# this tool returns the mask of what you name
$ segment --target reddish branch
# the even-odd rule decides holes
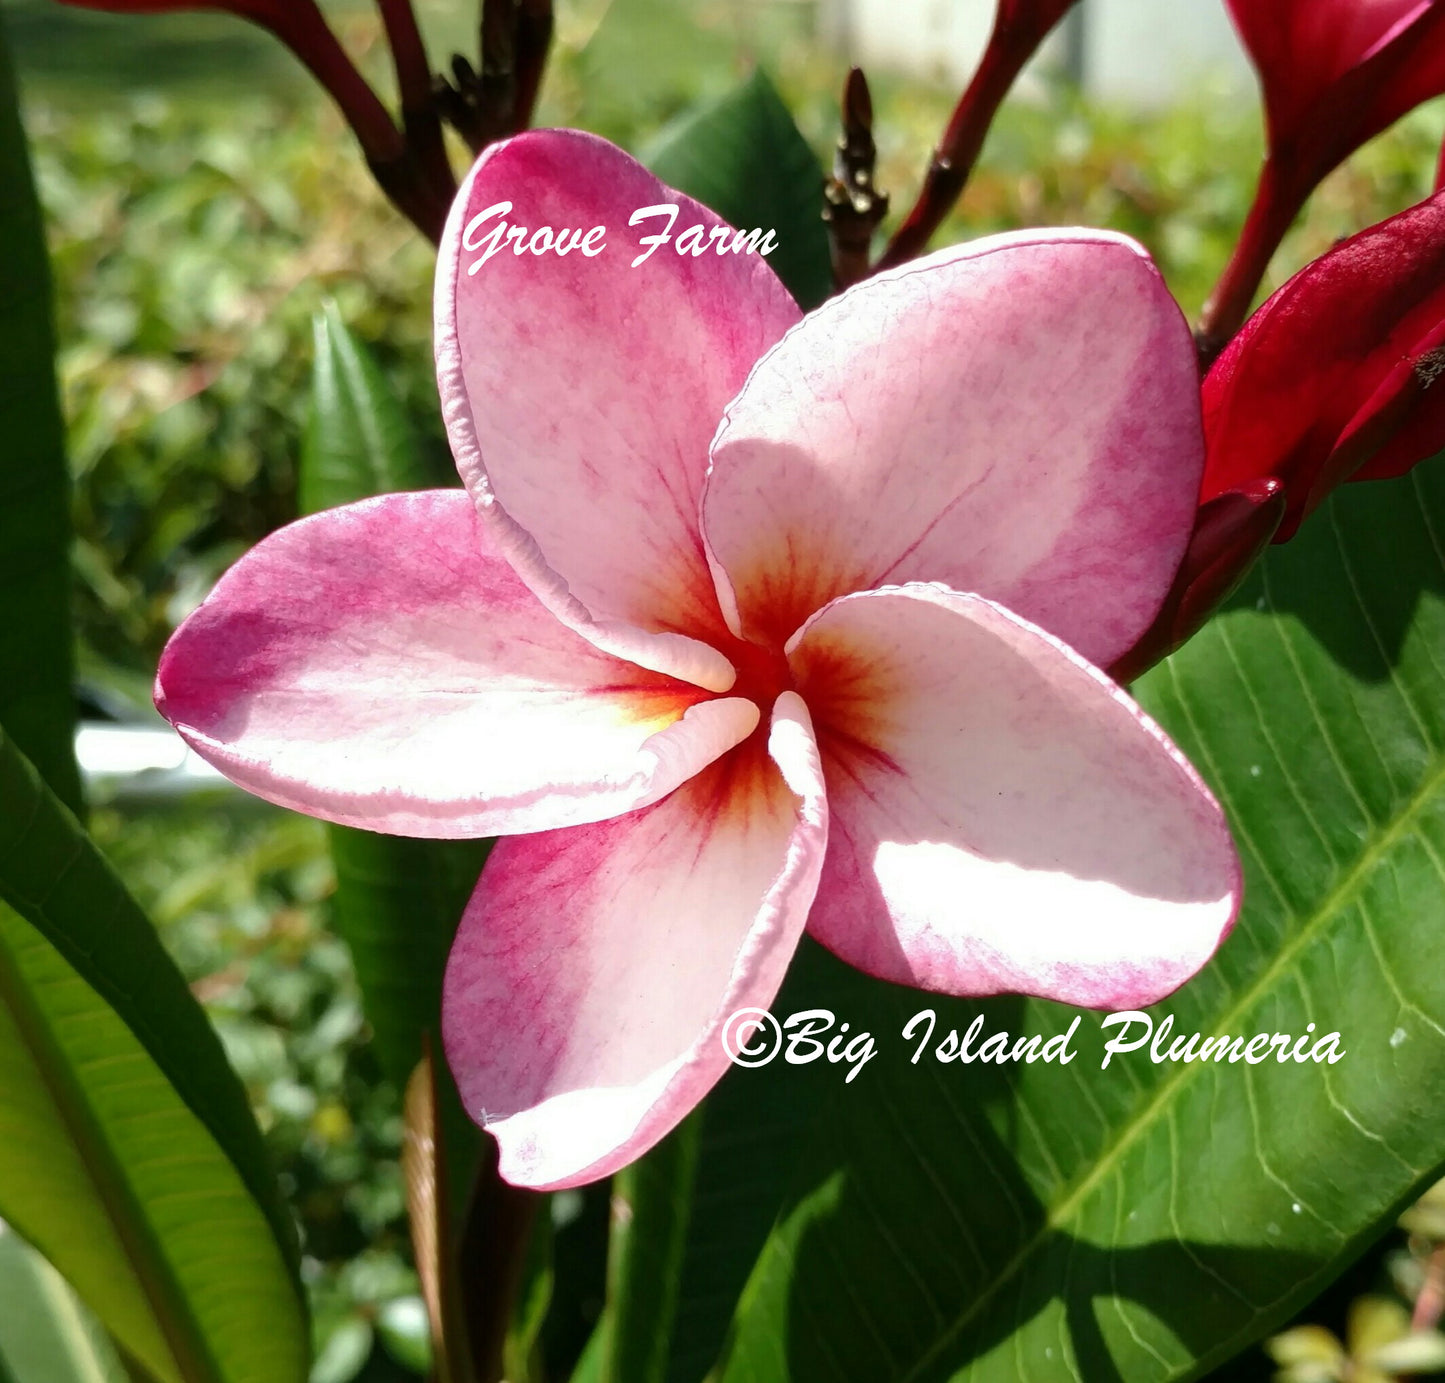
[[[1075,0],[1000,0],[993,31],[975,75],[962,95],[933,154],[919,196],[876,266],[881,269],[901,264],[922,252],[957,200],[970,175],[996,113],[1022,69]]]
[[[496,140],[519,132],[530,126],[551,42],[554,24],[552,0],[483,0],[480,25],[481,63],[480,73],[461,55],[453,57],[451,81],[439,77],[434,98],[445,117],[476,152]]]
[[[1202,311],[1196,337],[1202,372],[1206,372],[1244,323],[1272,258],[1307,197],[1310,188],[1296,189],[1289,186],[1276,161],[1268,158],[1263,165],[1256,196],[1230,260]]]
[[[448,206],[456,190],[455,177],[446,153],[440,117],[433,96],[430,66],[411,0],[377,0],[392,53],[400,99],[407,146],[431,192]]]

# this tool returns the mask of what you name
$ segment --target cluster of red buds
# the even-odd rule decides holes
[[[1195,531],[1171,595],[1145,639],[1111,670],[1126,682],[1182,644],[1224,600],[1270,541],[1284,541],[1333,488],[1344,481],[1398,476],[1445,447],[1445,389],[1433,387],[1445,370],[1445,191],[1345,241],[1300,272],[1249,315],[1271,258],[1318,183],[1361,145],[1425,100],[1445,92],[1445,0],[1224,0],[1261,79],[1268,145],[1254,201],[1234,253],[1201,317],[1198,333],[1208,457]],[[229,11],[272,30],[314,72],[352,125],[380,185],[423,232],[436,240],[457,185],[443,146],[442,121],[454,125],[474,150],[529,124],[551,33],[551,0],[481,0],[481,69],[455,58],[450,79],[432,74],[409,0],[377,0],[395,62],[401,109],[398,122],[355,69],[313,0],[64,0],[91,8],[136,13],[208,8]],[[823,209],[833,231],[835,272],[840,286],[920,254],[963,190],[986,133],[1015,78],[1075,0],[999,0],[991,40],[927,167],[918,197],[876,262],[869,264],[868,242],[886,212],[887,198],[873,187],[872,109],[861,73],[851,73],[845,92],[845,148]]]
[[[1203,312],[1198,331],[1207,458],[1194,537],[1167,604],[1144,641],[1113,672],[1126,681],[1185,642],[1233,589],[1269,541],[1285,542],[1334,487],[1345,481],[1395,478],[1445,448],[1445,389],[1433,388],[1445,369],[1445,196],[1442,192],[1342,242],[1296,274],[1250,315],[1249,310],[1274,251],[1318,183],[1353,152],[1417,105],[1445,92],[1445,4],[1435,0],[1225,0],[1259,74],[1265,106],[1267,150],[1253,204],[1234,254]]]

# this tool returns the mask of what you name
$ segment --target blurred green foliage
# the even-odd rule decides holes
[[[431,251],[377,194],[341,122],[272,43],[216,16],[137,22],[60,10],[47,0],[5,5],[26,79],[28,122],[56,268],[61,371],[75,483],[77,618],[84,674],[122,700],[142,703],[164,639],[238,553],[296,513],[296,463],[306,412],[313,312],[328,299],[378,357],[428,447],[444,450],[430,355]],[[99,809],[95,832],[152,916],[212,1015],[254,1101],[303,1228],[320,1351],[315,1383],[408,1376],[424,1368],[399,1173],[400,1098],[374,1061],[347,950],[326,927],[333,876],[319,823],[233,803],[142,814]],[[1148,245],[1188,314],[1196,312],[1228,254],[1247,207],[1261,146],[1257,110],[1194,92],[1163,113],[1103,110],[1057,90],[1007,108],[944,240],[1030,224],[1109,225]],[[540,122],[583,125],[640,150],[698,102],[726,92],[762,53],[796,119],[826,166],[844,65],[811,42],[800,6],[650,0],[565,5]],[[1441,138],[1441,112],[1426,108],[1374,143],[1323,187],[1276,261],[1273,285],[1330,243],[1425,196]],[[956,93],[873,73],[881,185],[902,215]],[[341,10],[343,36],[369,72],[385,75],[370,6]],[[433,36],[460,43],[459,4],[421,4]]]
[[[57,270],[61,368],[76,481],[80,631],[85,657],[147,676],[168,632],[242,549],[296,514],[295,465],[309,369],[311,314],[330,297],[354,332],[374,347],[430,446],[443,447],[430,364],[430,251],[378,195],[337,116],[293,77],[275,80],[275,55],[264,45],[238,48],[273,85],[238,100],[188,87],[78,95],[76,42],[56,42],[52,19],[20,57],[32,56],[28,117]],[[1099,109],[1060,91],[1006,107],[968,193],[940,239],[956,239],[1027,224],[1084,224],[1122,229],[1150,247],[1187,313],[1196,311],[1225,259],[1246,209],[1260,147],[1256,111],[1196,96],[1155,114]],[[757,48],[769,52],[783,95],[821,159],[829,156],[841,64],[779,23],[753,33],[735,22],[735,6],[632,0],[613,8],[595,31],[565,25],[540,117],[547,123],[580,123],[637,149],[653,141],[669,119],[733,84]],[[1442,120],[1430,109],[1417,113],[1329,181],[1282,252],[1275,282],[1332,242],[1427,193]],[[900,215],[946,115],[953,93],[882,76],[875,81],[881,183]],[[86,14],[76,41],[94,52],[130,28]],[[376,34],[362,15],[345,29],[354,49],[376,61]],[[43,58],[65,52],[59,72]]]

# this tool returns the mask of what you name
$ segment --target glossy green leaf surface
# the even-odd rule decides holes
[[[767,260],[804,310],[819,305],[831,290],[831,273],[825,227],[821,218],[823,178],[815,157],[766,74],[760,68],[733,91],[665,131],[644,158],[662,180],[707,205],[735,227],[774,231],[777,248]]]
[[[304,514],[390,491],[413,490],[453,482],[455,478],[438,475],[429,467],[409,421],[372,353],[349,331],[333,306],[329,305],[312,319],[314,351],[311,404],[299,472],[299,505]]]
[[[334,826],[328,831],[338,884],[333,900],[333,924],[351,948],[377,1053],[387,1076],[401,1083],[420,1057],[423,1032],[439,1032],[441,979],[453,935],[485,861],[490,841],[438,842],[386,836]]]
[[[703,1117],[700,1110],[686,1120],[648,1156],[621,1170],[612,1181],[612,1231],[609,1243],[608,1317],[600,1376],[607,1383],[664,1383],[687,1245]]]
[[[0,416],[4,440],[0,448],[0,591],[6,612],[0,622],[0,719],[68,804],[79,805],[79,780],[72,747],[73,706],[69,555],[70,541],[69,484],[55,374],[50,271],[4,31],[0,21]]]
[[[8,65],[0,52],[0,411],[8,443],[0,475],[0,588],[8,612],[0,642],[0,737],[0,1210],[71,1282],[118,1340],[162,1383],[285,1383],[305,1377],[306,1337],[298,1286],[289,1268],[295,1236],[244,1094],[201,1010],[151,928],[64,804],[80,805],[72,744],[75,710],[70,684],[68,491],[53,370],[48,267]]]
[[[1365,1247],[1445,1163],[1445,693],[1445,470],[1437,463],[1404,480],[1339,493],[1289,545],[1273,548],[1224,615],[1135,689],[1211,783],[1227,809],[1246,866],[1247,902],[1240,923],[1210,967],[1151,1014],[1156,1026],[1174,1020],[1156,1063],[1147,1046],[1116,1055],[1106,1070],[1098,1015],[1082,1015],[1071,1064],[943,1064],[901,1034],[912,1014],[937,1010],[934,1043],[982,1015],[985,1033],[1059,1035],[1076,1015],[1055,1005],[1019,1000],[948,1002],[836,972],[805,998],[876,1034],[881,1055],[849,1086],[841,1080],[814,1124],[803,1178],[749,1284],[717,1379],[876,1383],[954,1379],[1149,1383],[1198,1377],[1281,1321]],[[1193,1034],[1340,1034],[1337,1063],[1258,1061],[1168,1060],[1171,1042]]]
[[[145,919],[79,826],[8,739],[0,733],[0,898],[10,907],[0,911],[0,1212],[63,1273],[115,1337],[163,1383],[290,1383],[306,1376],[307,1336],[299,1290],[286,1262],[295,1240],[245,1096],[199,1006]]]

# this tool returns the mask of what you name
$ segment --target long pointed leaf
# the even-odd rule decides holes
[[[609,1247],[608,1326],[601,1376],[608,1383],[665,1383],[688,1234],[702,1128],[702,1113],[692,1115],[649,1155],[614,1176],[612,1230]]]
[[[0,426],[0,590],[5,602],[5,617],[0,622],[0,719],[66,803],[78,809],[81,789],[73,751],[72,642],[69,603],[69,485],[54,367],[50,271],[17,102],[15,80],[0,19]]]
[[[8,612],[0,638],[0,709],[40,765],[41,774],[0,730],[0,1156],[0,1207],[77,1287],[128,1349],[158,1379],[202,1383],[282,1383],[305,1375],[306,1341],[298,1285],[287,1269],[295,1239],[244,1095],[200,1009],[153,932],[53,790],[77,808],[80,796],[72,749],[74,706],[70,686],[67,488],[52,360],[48,268],[8,61],[0,43],[0,409],[7,449],[0,461],[0,584]]]
[[[299,1289],[286,1261],[295,1239],[245,1096],[209,1024],[148,923],[68,811],[53,797],[26,759],[0,730],[0,900],[0,1011],[0,1212],[47,1255],[123,1344],[159,1379],[201,1383],[285,1383],[305,1377],[307,1343]]]
[[[831,273],[825,227],[823,221],[822,175],[814,155],[766,74],[759,68],[740,85],[714,103],[684,117],[662,134],[644,160],[662,180],[700,201],[740,229],[774,230],[777,247],[767,261],[804,309],[818,306],[831,292]]]
[[[333,304],[328,304],[313,320],[314,349],[311,411],[304,440],[299,478],[300,507],[305,514],[390,491],[422,489],[449,479],[427,463],[408,418],[389,388],[385,376],[371,353],[349,332]]]

